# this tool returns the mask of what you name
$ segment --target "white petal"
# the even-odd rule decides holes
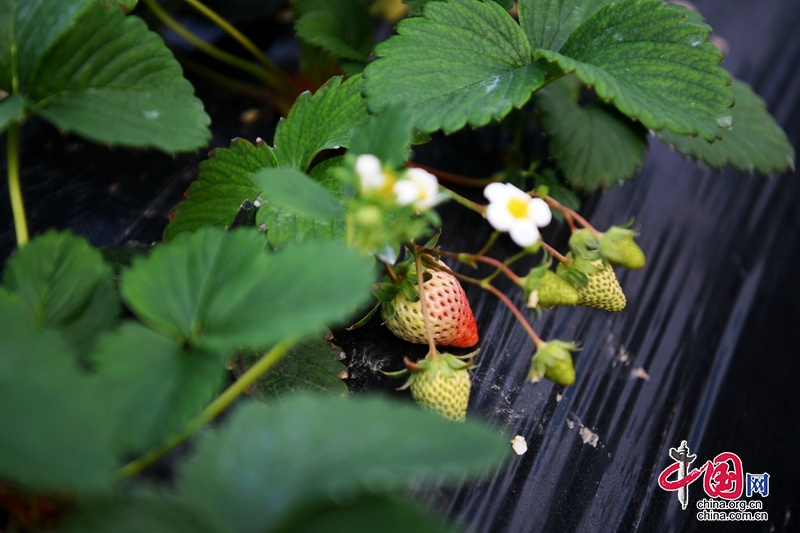
[[[356,171],[359,177],[362,190],[373,190],[378,189],[384,186],[386,182],[386,177],[382,171],[380,160],[372,154],[361,154],[356,161]]]
[[[434,175],[420,168],[411,168],[406,172],[405,177],[415,183],[419,188],[425,192],[424,197],[433,196],[438,192],[438,180]]]
[[[530,308],[536,308],[538,304],[539,298],[538,292],[537,290],[533,290],[530,294],[527,303],[527,307]]]
[[[377,173],[381,173],[381,165],[380,161],[376,156],[369,154],[362,154],[357,157],[356,164],[356,170],[359,175],[372,175]]]
[[[524,248],[532,245],[538,241],[539,237],[539,231],[533,221],[525,219],[527,220],[517,220],[511,227],[509,231],[510,236],[515,243]]]
[[[429,209],[440,203],[448,198],[446,194],[435,194],[433,196],[421,199],[414,203],[415,207],[421,211],[424,211]]]
[[[542,227],[546,226],[552,221],[552,214],[551,210],[544,200],[537,198],[533,198],[528,205],[528,216],[537,226]]]
[[[495,202],[506,203],[511,193],[507,186],[508,184],[494,182],[488,185],[484,190],[484,195],[490,202],[495,203]],[[511,188],[515,189],[512,184]]]
[[[506,204],[497,203],[491,202],[487,208],[486,213],[486,217],[490,224],[498,231],[508,231],[513,224],[515,219],[508,210]]]
[[[400,180],[395,183],[393,189],[398,204],[402,206],[409,205],[420,199],[419,188],[411,180]]]
[[[514,439],[510,441],[512,448],[517,455],[522,455],[527,452],[528,448],[525,438],[517,434]]]
[[[509,192],[509,197],[517,198],[526,202],[530,202],[531,198],[528,194],[523,191],[515,186],[510,184],[506,184]]]

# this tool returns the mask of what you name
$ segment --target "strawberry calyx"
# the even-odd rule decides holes
[[[476,368],[472,361],[480,350],[476,350],[467,354],[460,356],[444,353],[438,353],[436,358],[428,356],[421,360],[414,362],[404,357],[405,370],[399,371],[409,375],[407,381],[400,387],[396,390],[404,390],[410,387],[414,380],[419,378],[427,373],[429,375],[440,373],[447,377],[452,377],[454,371],[465,370]]]
[[[573,384],[575,380],[575,373],[571,353],[580,349],[576,343],[556,340],[540,344],[532,358],[530,370],[528,376],[528,381],[537,382],[546,378],[557,384],[565,386]]]
[[[477,350],[471,353],[461,356],[444,353],[440,354],[430,354],[420,361],[412,362],[407,357],[404,361],[406,368],[396,372],[384,372],[385,375],[396,377],[408,375],[408,379],[398,390],[410,389],[412,396],[421,407],[432,410],[453,421],[461,421],[465,420],[471,385],[471,378],[468,371],[473,368],[473,357],[477,354]]]
[[[645,267],[646,259],[642,250],[634,240],[638,233],[630,228],[632,221],[622,226],[613,226],[603,233],[594,233],[587,229],[576,230],[572,235],[569,243],[574,257],[592,261],[601,259],[605,265],[619,266],[634,270]]]

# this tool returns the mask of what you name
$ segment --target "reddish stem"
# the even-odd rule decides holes
[[[546,250],[550,254],[561,262],[568,265],[571,263],[566,257],[561,254],[555,249],[543,241],[540,241],[542,248]]]
[[[574,218],[576,220],[585,228],[592,232],[595,236],[599,236],[600,232],[593,227],[588,221],[574,210],[565,206],[553,198],[546,194],[543,198],[550,206],[558,210],[564,214],[570,224],[572,232],[576,230],[570,219]]]
[[[483,288],[485,288],[491,292],[501,300],[511,311],[526,331],[537,347],[545,343],[535,332],[527,320],[509,298],[497,288],[490,284]]]
[[[398,280],[395,273],[394,272],[392,267],[388,262],[382,261],[382,263],[391,281],[396,285],[398,284]]]
[[[434,250],[421,247],[417,249],[428,254],[429,253],[438,254],[447,257],[458,259],[462,257],[466,257],[472,260],[489,264],[500,270],[517,285],[521,285],[522,281],[520,277],[515,274],[508,266],[498,260],[488,256],[464,253],[462,254],[440,250]]]
[[[469,178],[441,170],[417,163],[409,162],[405,164],[411,168],[419,168],[425,170],[438,178],[439,180],[463,186],[481,188],[497,180],[493,177],[485,178]]]

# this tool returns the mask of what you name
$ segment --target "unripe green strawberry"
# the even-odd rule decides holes
[[[613,245],[617,253],[613,258],[609,256],[609,263],[614,266],[619,266],[634,270],[642,269],[646,263],[646,259],[644,253],[635,241],[632,236],[627,236],[621,240],[614,242]]]
[[[601,271],[587,274],[588,282],[586,286],[577,288],[579,295],[579,305],[592,307],[612,312],[620,312],[626,307],[626,298],[621,288],[611,265],[604,265],[602,260],[598,259],[590,262]]]
[[[578,291],[568,282],[553,271],[547,270],[540,279],[540,286],[532,292],[536,292],[537,307],[573,306],[578,304],[580,297]],[[531,297],[528,302],[532,302]]]
[[[396,377],[410,373],[409,378],[401,389],[410,388],[412,395],[419,405],[425,408],[430,409],[453,421],[461,421],[465,420],[471,386],[471,378],[468,371],[474,367],[470,361],[474,353],[458,357],[448,354],[437,354],[436,360],[429,356],[415,364],[406,359],[406,370],[385,374]]]
[[[559,385],[566,386],[572,385],[575,381],[576,375],[571,357],[568,358],[556,360],[553,366],[547,366],[545,372],[544,377]]]
[[[476,323],[465,293],[457,279],[450,274],[441,271],[427,270],[431,277],[423,284],[428,315],[433,332],[434,344],[442,346],[473,347],[479,340]],[[390,305],[382,305],[382,317],[387,327],[398,337],[410,342],[427,344],[426,330],[420,301],[411,302],[401,293],[397,294]]]
[[[532,359],[528,379],[534,382],[540,381],[542,378],[546,378],[559,385],[568,386],[573,384],[576,376],[570,352],[578,350],[576,343],[554,340],[539,345]]]

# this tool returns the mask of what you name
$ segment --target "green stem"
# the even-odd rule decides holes
[[[480,204],[473,202],[449,189],[445,187],[440,185],[440,188],[444,190],[450,197],[458,203],[479,214],[485,217],[486,207]]]
[[[125,465],[116,472],[115,481],[122,481],[139,473],[147,467],[155,462],[166,453],[180,444],[193,435],[225,409],[262,375],[279,361],[294,344],[298,339],[291,338],[277,344],[198,415],[190,421],[182,431],[171,436],[163,446],[152,449],[139,458]]]
[[[19,170],[19,132],[20,128],[18,120],[11,120],[8,125],[7,146],[8,153],[7,158],[8,182],[9,191],[18,246],[22,247],[29,241],[29,235],[23,199],[21,190]]]
[[[511,270],[507,268],[509,266],[525,256],[529,255],[528,249],[524,249],[506,260],[490,275],[485,278],[489,282],[493,280],[501,273],[506,273],[507,276],[518,285],[524,286],[523,280],[516,275],[512,276],[508,273],[514,274]]]
[[[252,63],[220,49],[199,37],[173,18],[160,6],[156,0],[143,0],[145,3],[161,22],[198,49],[210,56],[222,62],[251,74],[271,84],[274,80],[274,74],[259,65]]]
[[[486,243],[481,249],[481,250],[476,253],[476,255],[485,255],[494,244],[500,235],[500,231],[493,231]]]
[[[248,51],[252,54],[254,58],[262,64],[271,74],[275,88],[285,95],[292,94],[293,90],[281,71],[277,67],[255,44],[224,19],[215,12],[206,6],[200,0],[183,0],[217,25],[237,41]]]
[[[288,104],[279,98],[271,91],[263,87],[250,84],[225,75],[200,63],[194,61],[179,52],[173,51],[175,57],[187,71],[192,72],[222,87],[258,100],[263,100],[276,109],[285,117],[290,108]]]

